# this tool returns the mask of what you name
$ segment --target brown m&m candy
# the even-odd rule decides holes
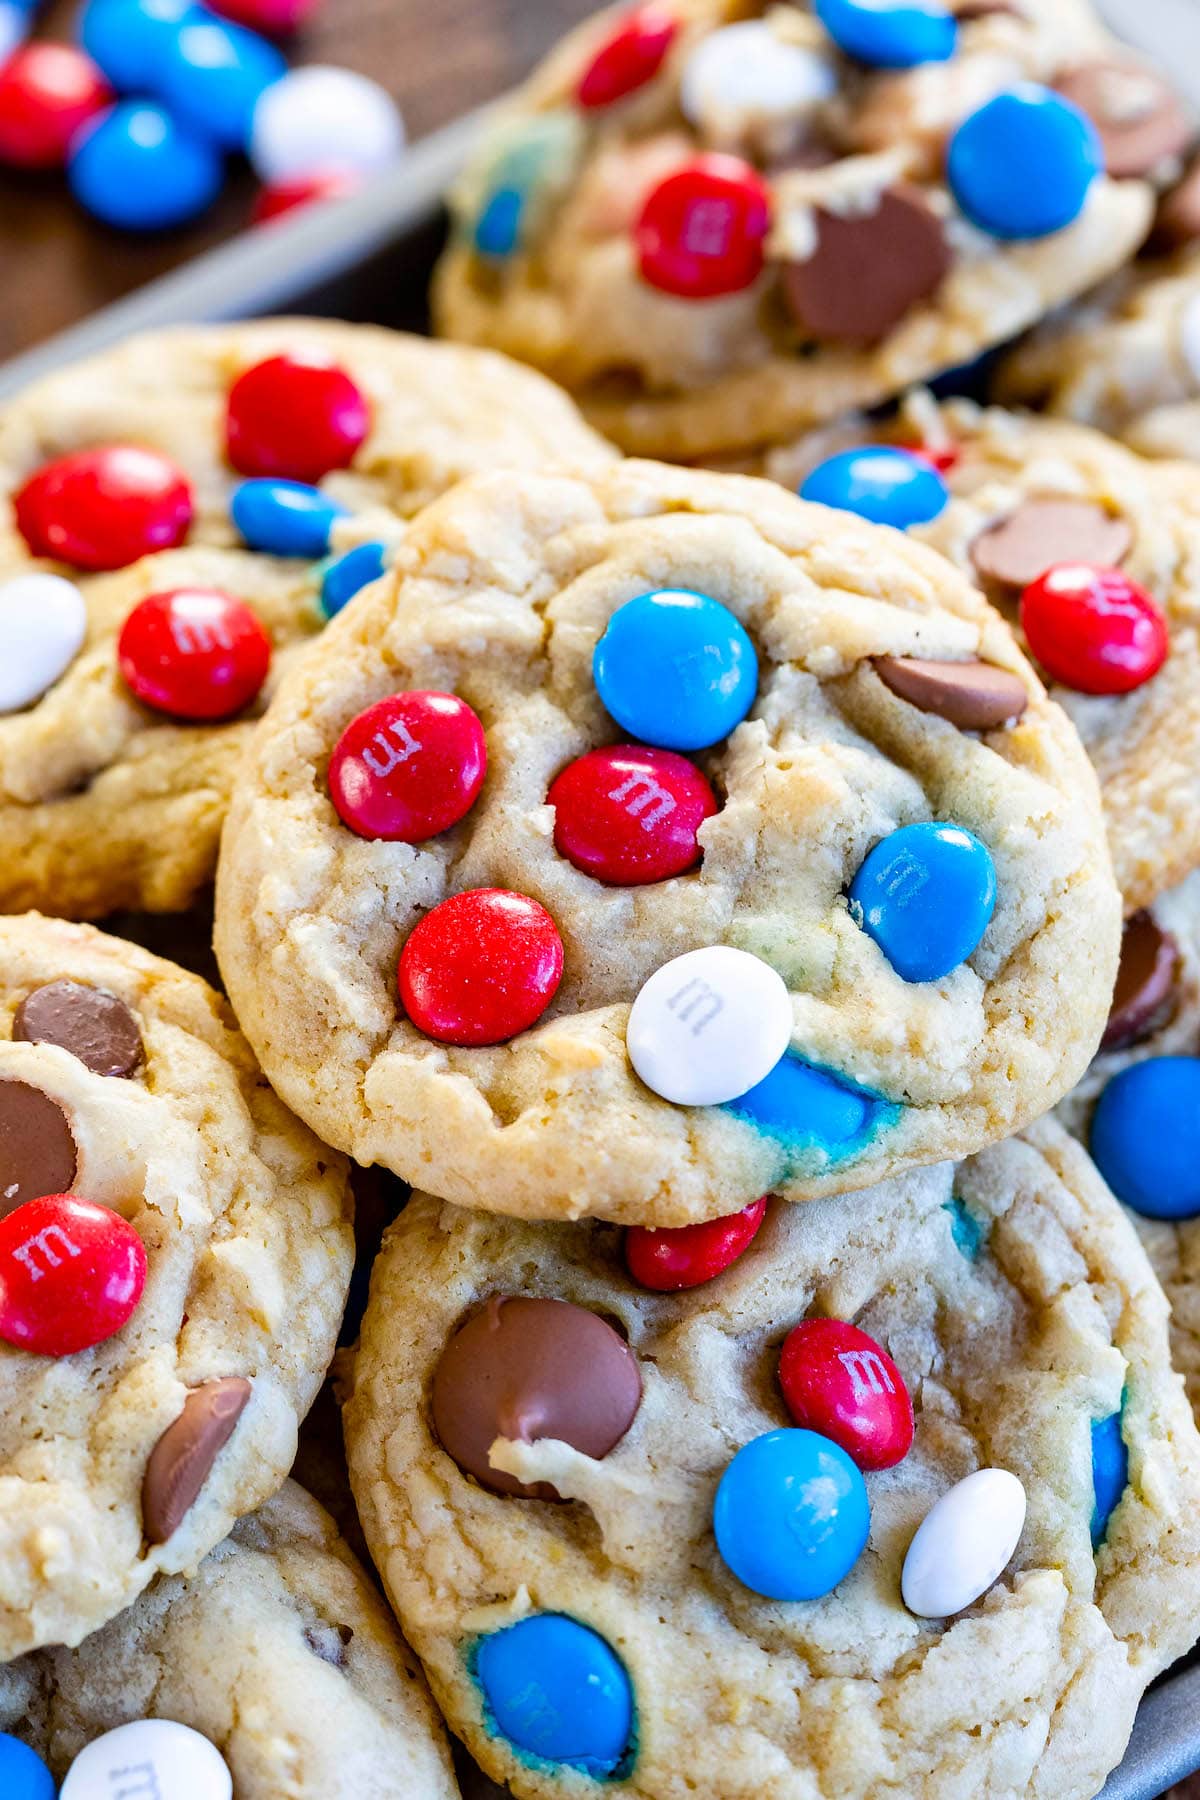
[[[1119,179],[1150,175],[1164,161],[1184,154],[1195,134],[1194,124],[1179,96],[1160,75],[1140,64],[1120,58],[1107,58],[1078,65],[1056,80],[1057,90],[1089,116],[1100,135],[1108,176]]]
[[[1109,1018],[1100,1047],[1110,1051],[1124,1049],[1146,1038],[1167,1021],[1173,1006],[1179,969],[1179,949],[1175,939],[1158,925],[1150,913],[1143,911],[1132,915],[1124,925],[1119,966]]]
[[[1021,716],[1028,704],[1028,692],[1019,677],[1007,670],[979,661],[955,662],[884,656],[876,658],[874,666],[882,681],[892,692],[924,712],[935,714],[963,730],[987,731],[1009,724]]]
[[[150,1455],[143,1480],[142,1497],[143,1530],[150,1544],[164,1544],[174,1534],[197,1498],[221,1449],[228,1442],[251,1395],[251,1383],[243,1377],[225,1377],[212,1380],[190,1392],[178,1417],[163,1432]]]
[[[66,978],[35,989],[21,1001],[14,1016],[13,1040],[53,1044],[70,1052],[95,1074],[111,1077],[129,1077],[142,1058],[143,1048],[139,1027],[129,1007],[114,994]]]
[[[594,1312],[561,1300],[495,1296],[461,1326],[445,1347],[434,1375],[432,1397],[433,1422],[440,1442],[459,1467],[492,1491],[535,1498],[559,1499],[553,1487],[545,1483],[528,1485],[490,1466],[489,1450],[498,1438],[527,1443],[547,1438],[563,1441],[591,1459],[606,1457],[630,1428],[641,1401],[641,1379],[636,1356],[616,1331]]]
[[[4,1080],[0,1082],[0,1218],[31,1199],[70,1192],[77,1170],[77,1147],[63,1108],[40,1089],[20,1080]]]
[[[1069,563],[1117,567],[1128,553],[1133,541],[1132,529],[1125,519],[1088,500],[1050,497],[1024,499],[1011,514],[993,521],[974,540],[969,550],[977,574],[986,582],[1011,590],[1022,591],[1054,565]]]
[[[942,223],[918,191],[899,184],[881,194],[873,209],[838,212],[819,206],[814,213],[815,245],[811,257],[784,266],[784,291],[792,312],[803,330],[821,339],[866,346],[884,337],[916,303],[934,293],[949,269],[951,256]]]

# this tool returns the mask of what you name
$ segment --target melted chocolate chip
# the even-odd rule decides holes
[[[1105,58],[1078,65],[1064,74],[1055,84],[1059,92],[1090,116],[1101,138],[1107,174],[1118,179],[1146,176],[1166,160],[1184,154],[1195,134],[1194,124],[1180,97],[1161,76],[1139,63],[1123,58]]]
[[[1008,590],[1022,591],[1051,567],[1061,563],[1079,563],[1118,567],[1132,547],[1133,531],[1127,520],[1090,501],[1051,497],[1024,499],[1012,513],[992,522],[974,540],[969,550],[976,572],[986,582]]]
[[[1180,962],[1179,948],[1174,938],[1160,927],[1147,911],[1134,914],[1125,923],[1118,971],[1110,1013],[1100,1048],[1111,1051],[1128,1048],[1147,1038],[1167,1023],[1174,1009]]]
[[[812,255],[805,261],[788,263],[784,270],[784,290],[789,306],[803,330],[820,339],[866,346],[884,337],[914,305],[937,290],[950,265],[951,254],[942,223],[917,190],[899,185],[882,194],[874,211],[840,213],[818,207],[815,216],[816,243]]]
[[[151,1544],[165,1543],[174,1534],[197,1498],[221,1449],[228,1442],[250,1397],[252,1384],[243,1377],[226,1377],[210,1381],[190,1392],[179,1415],[159,1438],[149,1458],[143,1480],[142,1505],[144,1535]]]
[[[74,1184],[77,1168],[77,1149],[68,1120],[61,1106],[42,1091],[20,1080],[0,1080],[0,1218],[30,1199],[69,1192]]]
[[[1020,678],[1006,670],[983,662],[939,662],[911,658],[877,657],[874,665],[881,679],[890,690],[921,710],[938,716],[964,730],[987,731],[1009,724],[1021,716],[1028,704],[1028,694]]]
[[[105,991],[70,980],[60,980],[34,990],[21,1001],[14,1016],[13,1035],[14,1040],[52,1044],[69,1051],[97,1075],[127,1078],[136,1069],[144,1052],[137,1020],[124,1001]]]

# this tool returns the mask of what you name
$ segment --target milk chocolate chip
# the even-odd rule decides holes
[[[1183,155],[1195,134],[1194,124],[1180,97],[1161,76],[1141,64],[1120,58],[1105,58],[1079,65],[1063,74],[1055,84],[1059,92],[1085,112],[1096,126],[1103,148],[1107,174],[1118,179],[1148,175],[1167,159]]]
[[[77,1171],[77,1148],[65,1114],[60,1105],[39,1089],[17,1079],[0,1081],[0,1218],[32,1199],[71,1191]]]
[[[1128,521],[1092,502],[1067,498],[1033,498],[1022,501],[1015,511],[987,526],[974,540],[969,550],[977,573],[986,582],[1021,591],[1056,564],[1079,563],[1118,567],[1131,548],[1133,533]]]
[[[1028,694],[1021,679],[1009,671],[980,661],[954,662],[883,656],[875,659],[875,667],[883,683],[894,693],[920,710],[937,715],[963,730],[988,731],[1017,720],[1028,706]]]
[[[934,293],[949,269],[951,254],[942,223],[918,191],[900,184],[882,194],[874,211],[841,213],[818,207],[815,214],[816,245],[806,261],[789,263],[784,270],[784,289],[789,306],[803,330],[819,338],[864,346],[882,339],[917,302]]]
[[[35,989],[22,1000],[16,1012],[13,1029],[14,1040],[53,1044],[70,1052],[96,1075],[127,1078],[142,1058],[142,1041],[138,1025],[126,1002],[103,990],[65,979]]]
[[[1152,236],[1152,245],[1157,250],[1168,252],[1183,248],[1200,236],[1200,160],[1196,160],[1178,183],[1161,199]]]
[[[1134,914],[1125,923],[1113,1000],[1101,1047],[1108,1051],[1124,1049],[1145,1039],[1167,1022],[1174,1007],[1179,967],[1179,949],[1174,937],[1160,928],[1148,911]]]
[[[590,1458],[603,1459],[628,1432],[641,1402],[641,1379],[635,1354],[612,1327],[593,1312],[567,1302],[537,1298],[494,1296],[450,1338],[434,1374],[432,1404],[434,1427],[444,1448],[460,1467],[493,1492],[558,1500],[558,1494],[548,1483],[525,1484],[489,1465],[488,1452],[497,1437],[529,1444],[545,1437],[564,1441]]]
[[[166,1543],[181,1524],[199,1494],[218,1455],[231,1436],[251,1394],[251,1383],[243,1377],[226,1377],[210,1381],[188,1393],[181,1413],[159,1438],[148,1460],[142,1487],[143,1532],[151,1544]]]

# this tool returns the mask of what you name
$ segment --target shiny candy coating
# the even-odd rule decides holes
[[[138,700],[160,712],[185,720],[208,721],[230,718],[255,700],[269,672],[272,643],[257,616],[243,601],[215,589],[178,589],[150,596],[135,607],[126,620],[118,640],[118,664],[121,675]]]
[[[948,503],[949,493],[943,478],[928,461],[912,452],[888,446],[867,446],[838,453],[811,470],[798,491],[801,499],[851,512],[875,524],[889,525],[902,530],[937,519]]]
[[[723,1475],[715,1499],[713,1519],[718,1552],[734,1576],[755,1593],[778,1602],[812,1600],[831,1592],[852,1569],[866,1545],[870,1526],[869,1502],[862,1475],[843,1448],[811,1430],[780,1429],[753,1440],[737,1453]]]
[[[6,61],[0,56],[0,162],[26,168],[40,169],[61,167],[65,163],[70,144],[81,128],[111,103],[114,94],[98,68],[85,53],[69,45],[39,42],[31,44]]]
[[[1007,1470],[988,1468],[975,1471],[943,1494],[923,1520],[907,1550],[902,1573],[902,1598],[909,1611],[922,1618],[948,1618],[964,1610],[994,1585],[1011,1560],[1023,1530],[1027,1499],[1021,1482]]]
[[[39,700],[69,668],[85,642],[87,627],[87,608],[78,586],[62,577],[44,573],[28,573],[0,583],[0,717],[20,710]]]
[[[153,93],[162,62],[182,23],[190,17],[204,16],[193,0],[87,0],[79,19],[79,37],[83,47],[119,92]]]
[[[368,401],[351,377],[336,365],[320,357],[297,353],[274,356],[245,370],[234,383],[227,398],[226,447],[230,462],[242,475],[280,478],[315,484],[331,471],[349,466],[371,429],[371,414]]]
[[[1128,1483],[1128,1451],[1122,1436],[1122,1414],[1119,1410],[1105,1418],[1092,1421],[1091,1430],[1091,1453],[1094,1501],[1090,1530],[1093,1547],[1097,1547],[1106,1535],[1111,1516],[1122,1496]]]
[[[437,1041],[466,1046],[479,1046],[505,1042],[531,1027],[542,1016],[557,991],[563,972],[563,945],[554,921],[541,905],[527,896],[498,889],[477,889],[457,894],[439,904],[415,927],[405,943],[399,962],[399,994],[405,1011],[417,1029]]]
[[[752,1123],[758,1130],[796,1150],[815,1148],[831,1158],[860,1144],[889,1111],[898,1112],[897,1107],[792,1053],[783,1056],[765,1078],[730,1104],[730,1110]]]
[[[1200,1216],[1200,1056],[1174,1056],[1147,1059],[1118,1072],[1106,1086],[1092,1116],[1089,1147],[1097,1166],[1117,1198],[1144,1217],[1182,1221]]]
[[[37,1754],[17,1738],[7,1733],[0,1733],[0,1793],[8,1800],[55,1800],[58,1790],[49,1770]]]
[[[520,245],[526,198],[525,192],[515,187],[503,186],[490,194],[475,224],[474,235],[475,248],[483,257],[500,260],[513,256]]]
[[[222,156],[208,138],[197,135],[158,104],[139,99],[120,102],[74,140],[68,167],[69,185],[80,204],[105,224],[131,231],[157,231],[187,224],[206,211],[219,194],[224,178]]]
[[[758,121],[779,119],[790,124],[835,93],[837,82],[832,63],[809,48],[786,42],[765,19],[749,19],[719,28],[700,40],[684,64],[680,82],[680,108],[691,123],[703,127],[708,119],[747,112]]]
[[[361,183],[351,171],[317,171],[310,175],[264,185],[257,195],[252,211],[252,222],[259,225],[268,223],[309,205],[342,198],[358,191]]]
[[[145,1248],[136,1231],[117,1213],[68,1193],[32,1199],[0,1219],[0,1340],[39,1355],[58,1357],[71,1355],[105,1341],[123,1328],[140,1302],[148,1268]]]
[[[603,882],[624,886],[656,882],[682,874],[700,861],[701,851],[697,836],[700,826],[717,812],[717,800],[706,778],[689,760],[673,752],[633,746],[618,746],[590,751],[560,772],[549,789],[546,801],[555,808],[555,846],[575,867]]]
[[[705,749],[729,735],[749,712],[758,691],[758,656],[748,635],[731,610],[709,597],[685,591],[655,590],[628,601],[612,615],[593,655],[593,678],[601,701],[619,725],[634,736],[656,746],[679,751]]]
[[[187,535],[193,516],[192,490],[184,474],[163,454],[135,446],[118,444],[74,452],[43,465],[28,479],[13,499],[17,525],[32,553],[93,572],[120,569],[148,554],[179,545]]]
[[[996,869],[989,851],[971,832],[950,823],[920,823],[898,828],[871,849],[848,890],[851,913],[903,979],[912,982],[938,981],[973,955],[989,924],[997,901]]]
[[[254,32],[212,16],[203,14],[185,21],[169,41],[156,76],[156,91],[175,115],[197,133],[212,138],[230,150],[243,150],[249,142],[255,108],[267,87],[287,73],[287,63],[279,51]]]
[[[938,0],[815,0],[816,16],[844,53],[871,66],[899,69],[930,62],[946,61],[954,55],[957,44],[957,22],[952,12]]]
[[[1154,598],[1120,570],[1066,562],[1050,568],[1026,589],[1021,601],[1020,620],[1032,654],[1052,678],[1077,691],[1092,694],[1124,694],[1142,685],[1157,673],[1169,654],[1169,636],[1165,618]]]
[[[260,477],[247,479],[235,489],[229,503],[232,520],[249,549],[284,557],[318,559],[328,554],[331,533],[337,519],[346,516],[347,509],[327,497],[319,488],[303,482]]]
[[[706,1284],[732,1266],[749,1249],[765,1218],[768,1198],[762,1197],[737,1213],[706,1222],[678,1228],[629,1227],[624,1236],[625,1262],[632,1279],[645,1289],[657,1292],[680,1292]]]
[[[131,1721],[90,1742],[70,1766],[59,1800],[120,1800],[123,1794],[131,1800],[201,1800],[233,1800],[232,1776],[222,1756],[209,1739],[181,1723],[157,1718]],[[141,1792],[124,1784],[123,1777],[132,1777],[142,1784]]]
[[[488,1724],[519,1751],[547,1763],[565,1765],[598,1779],[615,1773],[630,1750],[634,1727],[634,1699],[629,1677],[617,1654],[600,1634],[566,1615],[539,1613],[480,1639],[473,1654],[474,1671],[486,1705]]]
[[[835,1319],[813,1318],[796,1326],[784,1342],[778,1376],[788,1410],[795,1425],[817,1432],[841,1446],[861,1470],[889,1468],[903,1460],[912,1445],[914,1424],[911,1400],[901,1372],[887,1352],[857,1326]]]
[[[688,952],[664,964],[643,984],[631,1008],[626,1029],[627,1050],[634,1070],[650,1090],[677,1105],[708,1106],[732,1101],[763,1080],[787,1050],[792,1028],[792,1006],[787,987],[776,971],[755,955],[730,946],[712,946]]]
[[[692,157],[655,187],[646,199],[634,232],[637,257],[641,277],[651,287],[682,299],[701,301],[735,293],[753,285],[762,273],[771,218],[771,195],[761,176],[747,163],[731,155],[708,153]]]
[[[358,835],[366,838],[419,843],[451,828],[467,814],[482,788],[488,762],[484,726],[469,705],[454,695],[416,691],[389,696],[359,714],[344,730],[329,763],[330,796],[342,822]]]
[[[576,90],[577,103],[586,110],[603,109],[629,96],[656,76],[677,33],[678,23],[668,8],[652,1],[618,17],[610,34],[597,50],[581,75]]]
[[[377,83],[356,72],[327,65],[312,65],[292,70],[265,90],[255,110],[250,142],[250,158],[257,175],[264,183],[290,180],[321,170],[338,169],[365,176],[385,170],[397,161],[404,146],[404,126],[392,97]]]
[[[947,156],[947,178],[955,201],[968,219],[980,229],[1004,240],[1041,238],[1063,229],[1082,213],[1090,188],[1103,167],[1103,154],[1096,128],[1073,103],[1034,83],[1021,83],[986,103],[961,124],[951,140]]]
[[[294,31],[317,7],[319,0],[211,0],[212,10],[250,29],[274,35],[282,35]]]
[[[322,611],[328,619],[336,616],[358,592],[382,577],[386,566],[387,548],[382,542],[369,542],[357,545],[334,560],[327,566],[322,577],[320,601]]]

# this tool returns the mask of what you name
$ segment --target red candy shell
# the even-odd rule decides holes
[[[768,188],[755,169],[738,158],[722,154],[703,154],[690,159],[655,187],[646,200],[634,233],[640,272],[646,283],[664,292],[691,300],[703,300],[739,292],[756,282],[764,266],[764,247],[771,221],[771,200]]]
[[[487,760],[484,726],[467,703],[453,695],[417,691],[392,695],[360,713],[343,732],[331,759],[329,773],[330,795],[342,821],[361,837],[415,843],[435,836],[459,822],[469,811],[483,785]]]
[[[658,1292],[676,1292],[701,1286],[721,1274],[742,1256],[756,1235],[765,1217],[768,1197],[762,1197],[738,1213],[707,1222],[674,1229],[631,1227],[625,1234],[624,1246],[626,1263],[631,1276],[641,1287]]]
[[[624,745],[591,751],[567,766],[554,781],[546,798],[556,810],[555,841],[558,852],[583,872],[612,885],[644,885],[679,875],[695,865],[702,855],[696,832],[717,810],[716,798],[705,776],[686,758],[671,751]]]
[[[314,484],[331,471],[349,466],[372,426],[367,398],[345,371],[320,357],[297,354],[272,357],[246,370],[235,382],[228,396],[226,439],[229,459],[235,469],[247,476],[275,476]]]
[[[1080,692],[1092,694],[1121,694],[1137,688],[1159,671],[1170,649],[1166,620],[1154,599],[1120,569],[1065,562],[1052,567],[1026,588],[1021,601],[1021,623],[1033,655],[1053,679]]]
[[[135,446],[118,445],[71,453],[40,468],[17,493],[14,503],[18,527],[34,555],[58,559],[85,570],[104,571],[122,568],[150,553],[177,546],[186,536],[193,517],[192,491],[182,472],[161,453]]]
[[[415,928],[405,944],[399,963],[399,992],[405,1010],[415,1026],[432,1039],[461,1046],[479,1046],[505,1042],[535,1024],[556,993],[563,971],[563,946],[553,919],[537,902],[526,896],[498,889],[478,889],[455,895],[435,907]]]
[[[130,612],[117,642],[120,673],[136,697],[154,709],[180,719],[206,721],[230,718],[256,698],[267,676],[271,658],[271,641],[255,613],[242,601],[215,589],[176,589],[148,597]]]
[[[659,5],[649,4],[637,8],[618,20],[608,38],[597,51],[579,81],[576,96],[580,106],[589,110],[607,107],[635,92],[657,75],[678,29],[678,23],[668,10]]]
[[[0,1221],[0,1337],[10,1345],[41,1355],[58,1357],[74,1354],[105,1341],[125,1326],[141,1299],[147,1275],[147,1254],[138,1234],[118,1213],[66,1193],[28,1201]]]
[[[862,1470],[892,1467],[907,1455],[913,1439],[913,1411],[906,1384],[895,1362],[872,1338],[851,1324],[833,1319],[812,1319],[799,1324],[785,1340],[778,1371],[785,1401],[795,1424],[824,1435],[840,1445]]]

